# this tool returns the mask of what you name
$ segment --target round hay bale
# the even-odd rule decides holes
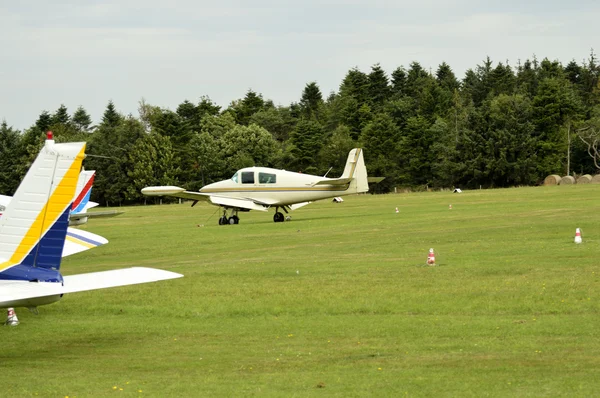
[[[555,185],[556,185],[560,184],[561,178],[559,175],[550,175],[546,177],[544,181],[544,186]]]
[[[591,183],[600,183],[600,174],[596,174],[598,175],[595,175],[592,179]]]
[[[576,181],[574,177],[572,176],[563,176],[561,180],[560,185],[569,185],[576,184]]]
[[[591,183],[592,179],[592,176],[588,174],[584,174],[586,175],[583,175],[578,178],[577,179],[577,184],[587,184]]]

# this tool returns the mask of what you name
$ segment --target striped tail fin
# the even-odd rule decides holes
[[[86,211],[88,207],[89,201],[94,180],[95,176],[95,170],[84,170],[80,172],[75,195],[75,198],[72,205],[71,212],[77,214]]]
[[[53,140],[49,139],[30,168],[0,220],[0,279],[47,280],[62,280],[59,271],[62,251],[66,237],[69,215],[85,150],[85,143],[69,143],[55,144]]]

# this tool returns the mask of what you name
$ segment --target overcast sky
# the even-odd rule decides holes
[[[471,0],[348,0],[285,0],[221,1],[191,0],[20,1],[0,0],[0,117],[19,130],[31,126],[43,110],[53,112],[64,103],[71,113],[81,104],[97,123],[110,99],[120,112],[136,114],[139,101],[172,109],[187,99],[195,103],[204,94],[223,107],[252,89],[277,104],[286,105],[298,100],[306,83],[316,81],[324,95],[337,90],[347,71],[355,66],[368,73],[372,65],[378,63],[390,74],[398,66],[407,66],[414,60],[434,72],[442,61],[447,62],[461,80],[467,68],[473,68],[488,56],[496,63],[508,61],[511,65],[534,56],[558,60],[565,64],[574,59],[578,62],[588,58],[592,47],[599,52],[600,28],[596,18],[600,15],[600,1],[506,0],[493,3]]]

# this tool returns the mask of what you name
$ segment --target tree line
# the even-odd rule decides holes
[[[582,63],[571,61],[565,66],[558,61],[529,59],[513,67],[507,63],[493,63],[489,58],[466,72],[462,80],[458,79],[448,64],[442,63],[433,74],[414,61],[407,67],[398,67],[389,75],[376,63],[367,73],[355,68],[348,71],[337,90],[325,97],[316,82],[307,82],[298,102],[282,107],[252,90],[223,109],[204,95],[197,102],[183,101],[174,111],[140,101],[137,116],[121,114],[110,100],[100,122],[95,126],[86,110],[81,106],[71,114],[63,104],[54,112],[43,111],[31,127],[22,131],[15,130],[4,120],[0,126],[0,193],[12,194],[43,144],[46,130],[52,130],[58,142],[84,140],[88,142],[85,168],[98,170],[92,198],[105,206],[144,202],[140,189],[150,185],[178,185],[194,190],[208,183],[228,178],[239,168],[258,165],[316,174],[341,175],[349,149],[363,147],[369,175],[387,177],[373,189],[378,192],[387,192],[396,187],[410,187],[414,189],[452,187],[502,187],[539,184],[548,174],[596,173],[600,162],[597,145],[600,140],[600,65],[593,51]]]

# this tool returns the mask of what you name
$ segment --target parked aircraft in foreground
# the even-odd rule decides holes
[[[183,188],[172,186],[153,186],[142,189],[142,194],[150,196],[170,196],[193,200],[192,206],[201,200],[206,201],[223,208],[223,214],[219,219],[219,224],[239,224],[238,213],[253,210],[266,211],[270,208],[275,208],[274,222],[284,222],[284,215],[279,210],[286,212],[297,209],[314,201],[341,196],[366,192],[369,190],[368,182],[380,182],[383,178],[378,177],[368,178],[362,148],[356,148],[350,151],[344,171],[340,178],[330,178],[263,167],[249,167],[237,171],[232,178],[204,186],[199,192],[187,191]]]
[[[68,219],[85,150],[85,143],[67,143],[55,144],[53,140],[48,139],[20,185],[0,220],[0,308],[17,307],[25,306],[31,309],[58,301],[63,294],[112,287],[178,278],[181,274],[150,268],[131,268],[76,275],[64,276],[59,271],[68,228]],[[86,236],[79,236],[84,240]]]

